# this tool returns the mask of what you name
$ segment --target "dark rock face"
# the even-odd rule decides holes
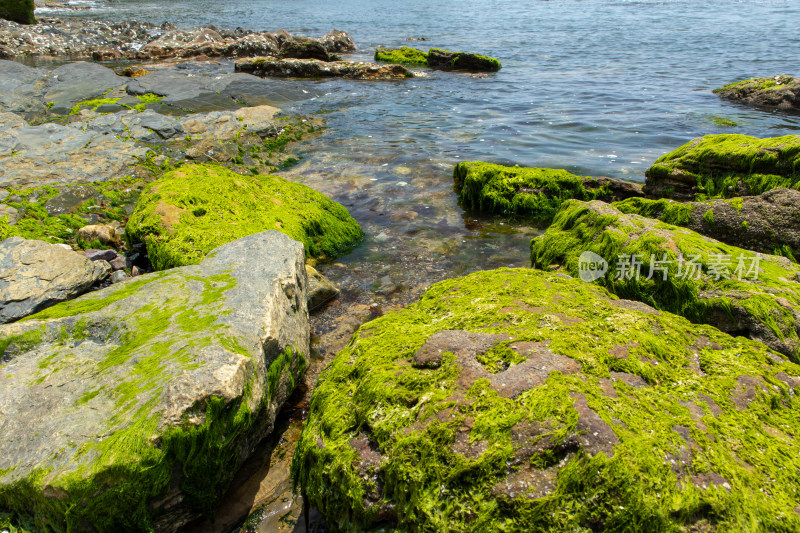
[[[461,70],[477,72],[492,72],[500,70],[501,67],[500,62],[493,58],[476,54],[463,52],[454,52],[435,48],[431,48],[428,53],[428,64],[433,68],[444,70]]]
[[[724,99],[739,103],[756,107],[796,111],[800,111],[800,79],[785,74],[772,77],[754,78],[730,84],[713,91],[717,95]]]
[[[353,530],[494,531],[619,531],[636,522],[649,531],[724,531],[743,520],[756,520],[767,528],[800,528],[792,482],[797,472],[790,466],[800,447],[795,438],[800,366],[784,360],[759,343],[727,335],[641,303],[618,300],[599,287],[559,274],[526,269],[486,271],[434,284],[417,303],[364,325],[321,375],[311,399],[311,408],[293,458],[292,474],[307,498],[331,524],[345,524]],[[764,482],[780,497],[763,498]],[[642,501],[657,485],[660,497]],[[744,445],[752,439],[764,439],[759,447]]]
[[[333,30],[320,39],[315,39],[292,36],[287,33],[252,32],[238,28],[234,30],[222,30],[212,25],[188,30],[180,30],[171,25],[155,26],[151,24],[132,22],[109,22],[69,19],[63,20],[46,18],[36,25],[26,26],[0,20],[0,58],[12,58],[18,55],[49,56],[72,58],[91,58],[98,61],[129,59],[154,59],[208,57],[248,57],[278,54],[285,40],[314,42],[313,52],[291,44],[296,53],[304,53],[303,57],[317,57],[338,52],[348,52],[356,49],[352,39],[346,32]],[[13,2],[27,0],[7,0]]]
[[[294,37],[286,40],[282,43],[280,50],[280,58],[310,59],[315,59],[323,61],[332,61],[340,58],[330,53],[322,40],[309,38]]]
[[[104,261],[94,262],[78,253],[58,245],[36,240],[28,240],[18,237],[10,237],[0,243],[0,324],[14,321],[56,304],[76,297],[88,291],[93,285],[106,277],[111,271],[111,267]]]
[[[322,38],[328,51],[333,53],[350,52],[357,50],[357,48],[351,36],[347,32],[335,29],[332,30]]]
[[[0,326],[0,469],[0,508],[20,515],[38,531],[175,531],[212,506],[228,485],[235,471],[272,430],[278,412],[306,368],[310,351],[303,246],[278,232],[269,231],[237,240],[217,249],[199,265],[138,277],[46,310],[26,321]]]
[[[665,199],[657,200],[635,199],[615,204],[617,208],[626,213],[634,213],[661,220],[670,224],[686,227],[701,234],[729,244],[764,253],[784,255],[788,252],[796,258],[800,258],[800,191],[781,187],[756,196],[695,202],[680,203]]]
[[[27,25],[36,23],[36,19],[34,15],[34,11],[35,5],[33,0],[4,0],[0,6],[0,18],[17,23]]]
[[[409,78],[415,76],[412,72],[399,65],[388,65],[382,66],[371,63],[339,61],[323,61],[312,59],[287,59],[273,60],[269,58],[240,59],[235,65],[235,71],[248,73],[261,77],[281,77],[314,78],[339,77],[350,79],[377,80],[391,80]]]

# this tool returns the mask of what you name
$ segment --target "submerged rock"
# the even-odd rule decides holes
[[[0,507],[43,531],[175,531],[195,517],[211,513],[215,502],[223,494],[237,469],[273,427],[277,413],[309,363],[309,333],[303,247],[279,232],[271,231],[241,239],[215,250],[199,265],[139,277],[46,310],[28,320],[0,327],[0,413]]]
[[[669,224],[686,227],[699,233],[732,245],[768,254],[783,255],[792,258],[800,258],[800,191],[779,187],[757,196],[682,203],[666,199],[656,200],[633,198],[613,205],[625,213],[633,213],[660,220]]]
[[[531,242],[531,258],[533,266],[545,269],[558,267],[587,281],[596,281],[622,298],[641,301],[657,308],[679,314],[694,322],[710,324],[733,335],[743,335],[759,341],[796,361],[800,361],[800,267],[784,257],[758,254],[705,237],[687,229],[633,214],[625,214],[616,208],[599,201],[588,202],[569,201],[563,205],[549,229]],[[606,269],[599,268],[597,263],[606,265]]]
[[[306,265],[306,269],[308,280],[308,305],[309,311],[314,311],[335,298],[340,294],[340,290],[327,278],[320,273],[313,267]]]
[[[766,108],[773,108],[785,110],[800,110],[800,79],[785,74],[771,77],[753,78],[733,83],[712,91],[723,99],[752,106]]]
[[[340,61],[322,61],[314,59],[275,59],[264,57],[260,58],[238,60],[235,64],[235,71],[248,73],[261,77],[286,77],[309,78],[341,77],[351,79],[380,80],[390,80],[414,77],[414,73],[399,65],[380,66],[372,63]]]
[[[0,324],[14,321],[56,304],[76,297],[86,292],[94,285],[108,276],[111,271],[110,265],[104,261],[94,262],[78,253],[60,246],[37,240],[27,240],[20,237],[11,237],[0,242]]]
[[[796,438],[800,366],[785,361],[759,343],[736,338],[636,302],[617,299],[601,288],[561,275],[526,269],[501,269],[437,283],[415,304],[365,324],[319,378],[292,464],[293,477],[333,530],[506,531],[617,531],[635,526],[643,531],[736,530],[741,523],[757,524],[764,529],[791,530],[800,528],[800,516],[796,513],[798,470],[793,466],[800,447]]]
[[[611,201],[643,196],[640,185],[634,183],[605,177],[594,178],[574,175],[561,169],[510,167],[482,162],[461,162],[454,169],[454,180],[459,199],[466,208],[476,211],[544,221],[551,220],[563,202],[569,199]]]
[[[672,198],[678,200],[704,200],[710,198],[726,198],[741,196],[757,195],[777,187],[799,188],[800,176],[797,171],[800,166],[800,134],[764,139],[738,134],[708,135],[694,139],[675,150],[659,158],[645,173],[644,193],[653,198]]]
[[[275,176],[241,175],[215,165],[185,165],[154,182],[143,191],[138,203],[126,226],[126,237],[130,243],[145,242],[152,266],[157,270],[199,262],[210,250],[225,243],[247,235],[271,229],[278,230],[303,243],[309,257],[335,257],[349,250],[362,239],[361,228],[344,207],[310,188]]]

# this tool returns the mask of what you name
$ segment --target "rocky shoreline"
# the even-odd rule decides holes
[[[439,282],[412,304],[389,313],[377,308],[351,310],[328,339],[329,357],[315,359],[311,321],[340,291],[313,267],[358,248],[365,232],[345,206],[306,186],[270,174],[298,163],[292,150],[324,126],[318,118],[287,116],[263,101],[264,77],[400,82],[427,73],[405,67],[497,72],[500,61],[480,55],[442,50],[376,49],[377,64],[343,60],[357,46],[346,32],[334,30],[320,38],[259,31],[44,19],[31,27],[0,20],[0,57],[69,59],[62,67],[36,68],[0,58],[0,383],[0,527],[12,531],[161,531],[256,530],[274,515],[303,527],[302,508],[330,530],[622,530],[634,523],[647,530],[719,531],[745,523],[776,530],[800,529],[797,468],[800,377],[799,136],[759,139],[742,135],[711,135],[692,140],[654,162],[643,186],[619,179],[473,161],[454,166],[454,195],[465,209],[503,220],[535,222],[548,229],[530,241],[531,267],[480,272]],[[764,85],[747,80],[735,89],[781,91],[780,108],[791,79]],[[251,480],[240,481],[250,467],[265,479],[250,502]],[[302,424],[287,424],[280,413],[308,410]],[[80,59],[133,61],[118,70]]]

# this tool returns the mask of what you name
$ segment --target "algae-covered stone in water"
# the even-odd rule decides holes
[[[363,234],[357,222],[351,217],[346,208],[308,187],[275,176],[253,175],[240,175],[216,165],[185,165],[174,171],[169,172],[144,190],[126,228],[126,237],[132,242],[145,242],[152,265],[157,269],[197,263],[211,250],[225,243],[247,235],[267,230],[277,230],[304,244],[309,258],[332,258],[347,252],[360,242]]]
[[[762,342],[775,350],[800,362],[800,267],[784,257],[756,253],[720,242],[687,229],[633,214],[626,214],[614,207],[598,201],[588,202],[571,201],[564,204],[546,233],[531,241],[531,259],[533,266],[544,269],[559,268],[577,277],[581,275],[582,255],[588,252],[595,254],[607,263],[608,269],[596,281],[623,298],[642,301],[652,306],[679,314],[695,322],[706,323],[735,335],[744,335]]]
[[[694,139],[673,151],[659,158],[645,173],[646,179],[643,191],[651,198],[667,197],[679,200],[699,200],[756,195],[778,187],[796,188],[800,187],[800,135],[790,135],[764,139],[743,135],[727,134],[723,135],[708,135]]]

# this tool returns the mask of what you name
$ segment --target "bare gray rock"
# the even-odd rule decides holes
[[[37,312],[45,308],[81,295],[110,273],[111,267],[104,261],[93,262],[80,254],[62,247],[42,241],[24,239],[20,237],[10,237],[0,243],[0,324],[14,321]]]
[[[0,435],[0,507],[32,517],[35,524],[65,523],[64,509],[84,529],[176,531],[222,495],[237,468],[272,430],[278,412],[308,364],[309,335],[303,246],[275,230],[245,237],[214,250],[201,264],[134,278],[45,311],[29,320],[0,327]]]

